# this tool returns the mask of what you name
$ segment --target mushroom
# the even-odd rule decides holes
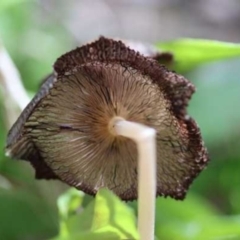
[[[136,122],[154,128],[156,132],[157,158],[157,186],[156,195],[161,196],[168,196],[178,199],[183,199],[192,181],[204,168],[208,161],[207,151],[203,143],[199,128],[194,120],[187,115],[186,109],[188,102],[195,90],[193,84],[181,76],[170,71],[153,59],[142,55],[127,47],[122,42],[102,37],[96,41],[69,52],[58,58],[54,65],[54,73],[47,77],[37,94],[24,110],[9,132],[6,150],[10,157],[29,161],[35,169],[37,179],[58,179],[87,193],[93,195],[101,188],[105,187],[111,190],[123,200],[133,200],[137,198],[137,159],[138,155],[136,145],[131,139],[116,134],[112,129],[112,119],[120,118],[132,122]]]

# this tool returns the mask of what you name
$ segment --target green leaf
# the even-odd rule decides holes
[[[103,240],[101,239],[108,240],[120,240],[120,239],[119,235],[113,232],[103,232],[99,233],[87,232],[79,232],[81,233],[72,234],[71,236],[65,237],[59,237],[52,239],[55,240],[89,240]]]
[[[1,0],[0,3],[0,12],[4,10],[5,10],[5,9],[20,3],[27,1],[30,1],[28,0]]]
[[[236,57],[240,56],[240,44],[229,43],[211,40],[197,39],[179,39],[174,41],[158,43],[155,45],[162,51],[166,51],[170,52],[174,54],[175,63],[173,67],[175,71],[181,72],[185,72],[190,70],[200,64],[218,60]]]
[[[75,189],[76,188],[72,188],[70,189],[59,197],[57,202],[60,215],[63,219],[67,219],[70,215],[75,213],[81,206],[83,199],[84,193]]]
[[[136,227],[136,221],[135,216],[132,209],[129,207],[116,196],[112,193],[105,189],[101,189],[97,194],[95,200],[90,203],[82,213],[69,217],[62,225],[61,223],[61,228],[64,228],[64,231],[61,230],[61,235],[56,239],[73,239],[72,237],[78,234],[82,233],[89,234],[99,234],[99,238],[96,235],[96,239],[102,239],[100,235],[105,234],[106,239],[110,239],[113,235],[117,237],[111,239],[138,239],[138,233]]]

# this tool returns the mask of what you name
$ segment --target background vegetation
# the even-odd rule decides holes
[[[156,225],[156,238],[167,240],[240,239],[240,112],[239,108],[240,100],[240,59],[235,56],[240,56],[240,46],[236,44],[228,44],[216,42],[192,40],[164,42],[159,41],[156,46],[161,49],[174,52],[175,61],[173,68],[194,82],[198,89],[189,106],[189,112],[197,121],[201,127],[203,136],[210,153],[211,161],[207,169],[201,173],[192,186],[186,198],[183,202],[170,199],[157,198]],[[4,96],[4,88],[0,85],[0,239],[6,240],[69,239],[129,239],[137,237],[135,222],[136,218],[136,202],[124,204],[108,191],[102,189],[95,200],[58,182],[34,181],[34,174],[29,164],[12,160],[4,156],[4,150],[6,136],[9,125],[6,118],[6,104],[7,100]],[[5,47],[18,68],[26,88],[30,96],[37,91],[41,78],[51,72],[51,67],[56,58],[76,45],[71,34],[61,25],[54,21],[44,22],[44,18],[38,10],[40,5],[34,1],[0,0],[0,33],[1,45]]]

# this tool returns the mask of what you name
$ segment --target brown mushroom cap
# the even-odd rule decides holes
[[[137,198],[137,150],[134,142],[127,138],[113,135],[108,128],[109,121],[115,116],[122,117],[127,120],[141,123],[154,128],[157,132],[157,195],[168,196],[178,199],[183,199],[189,186],[193,180],[206,165],[208,160],[207,152],[203,144],[199,129],[194,120],[186,115],[186,107],[191,96],[195,89],[191,83],[181,76],[169,71],[153,59],[146,58],[125,46],[122,42],[101,37],[95,42],[84,46],[65,54],[57,60],[54,66],[55,73],[49,76],[42,86],[39,92],[23,112],[8,134],[7,150],[12,157],[30,161],[36,170],[36,178],[58,179],[85,192],[93,195],[102,187],[106,187],[112,190],[121,198],[125,200],[132,200]]]

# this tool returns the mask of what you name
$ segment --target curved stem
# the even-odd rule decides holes
[[[115,117],[112,122],[112,126],[116,133],[116,134],[124,136],[129,138],[136,142],[138,151],[138,216],[138,227],[140,235],[140,240],[154,240],[155,209],[156,187],[156,133],[154,129],[134,122],[130,122],[122,119],[118,117]]]

